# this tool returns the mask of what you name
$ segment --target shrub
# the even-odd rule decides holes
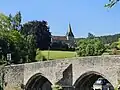
[[[112,55],[118,55],[118,52],[116,48],[112,49]]]
[[[104,53],[105,49],[105,47],[103,43],[98,39],[83,39],[85,40],[80,40],[77,45],[77,54],[80,56],[89,56],[102,55]]]
[[[35,59],[38,61],[43,61],[47,60],[44,55],[42,55],[41,51],[38,49],[37,48],[36,55]]]
[[[60,85],[54,84],[56,85],[52,85],[52,90],[62,90],[62,87]]]

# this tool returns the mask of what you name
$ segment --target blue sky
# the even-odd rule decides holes
[[[1,0],[0,5],[0,12],[1,12],[8,15],[10,13],[14,15],[17,11],[21,11],[22,15],[22,22],[24,23],[31,20],[47,20],[50,27],[50,31],[51,31],[53,35],[65,35],[66,32],[68,27],[69,21],[71,25],[75,36],[76,37],[86,37],[88,33],[89,32],[90,32],[96,35],[96,36],[103,35],[113,34],[120,33],[120,10],[120,5],[119,3],[113,8],[108,11],[105,7],[104,9],[104,4],[108,2],[108,0]]]

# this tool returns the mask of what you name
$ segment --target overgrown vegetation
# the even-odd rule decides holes
[[[52,85],[52,90],[62,90],[62,87],[60,85],[56,84],[54,85]]]
[[[5,14],[0,13],[0,64],[2,64],[8,62],[7,59],[7,54],[10,53],[11,53],[11,57],[12,59],[11,63],[15,63],[15,64],[19,63],[34,62],[35,62],[36,52],[37,48],[44,49],[48,49],[48,48],[50,44],[51,35],[48,28],[47,23],[46,21],[31,21],[22,25],[21,22],[22,17],[20,12],[17,12],[15,16],[13,16],[10,14],[9,16],[3,15]]]
[[[105,50],[105,46],[104,45],[100,40],[95,38],[93,39],[86,38],[88,39],[81,40],[79,41],[77,45],[78,45],[77,50],[77,54],[80,56],[89,56],[102,55]]]
[[[99,36],[94,36],[95,38],[99,38],[103,44],[112,44],[114,42],[118,41],[119,37],[120,39],[120,34],[114,34],[116,35],[111,35]],[[82,39],[86,39],[84,38],[76,38],[76,41],[78,41]]]

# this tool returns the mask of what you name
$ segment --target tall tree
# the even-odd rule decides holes
[[[15,18],[17,19],[13,19],[13,16],[11,14],[8,16],[5,15],[1,13],[0,16],[0,64],[4,63],[6,60],[7,53],[9,53],[10,52],[12,56],[12,63],[20,63],[31,62],[35,61],[36,51],[36,47],[34,43],[35,43],[35,42],[32,36],[27,36],[27,38],[23,37],[25,36],[23,35],[19,32],[20,31],[14,30],[13,25],[16,25],[16,29],[18,29],[19,26],[21,21],[20,18],[19,19]],[[15,21],[12,20],[16,20],[15,22],[20,22],[16,24],[12,23]],[[19,17],[20,14],[17,16],[16,14],[15,17]]]
[[[12,59],[13,61],[11,62],[16,63],[20,63],[20,60],[22,60],[24,56],[25,58],[26,54],[24,52],[24,55],[22,55],[23,51],[26,52],[27,48],[25,51],[26,46],[25,43],[26,42],[19,32],[14,30],[0,30],[0,45],[2,52],[3,57],[4,55],[4,60],[5,62],[7,53],[11,53],[12,55]]]
[[[10,14],[9,13],[8,19],[10,22],[10,28],[12,31],[13,27],[13,16]]]
[[[51,34],[49,30],[49,28],[46,21],[31,21],[29,22],[24,24],[22,28],[21,33],[25,35],[25,36],[29,35],[33,35],[35,39],[36,43],[36,47],[42,49],[40,50],[48,49],[49,46],[51,42]]]
[[[20,11],[16,13],[16,14],[12,19],[13,29],[16,30],[20,30],[21,28],[21,21],[22,15],[21,17],[21,12]]]
[[[37,48],[36,47],[36,43],[33,35],[28,35],[26,38],[27,47],[28,55],[28,59],[27,57],[28,61],[26,62],[33,62],[37,60],[35,60]]]
[[[31,36],[27,36],[27,39],[16,30],[0,30],[0,63],[4,63],[6,61],[6,57],[7,53],[11,53],[12,57],[12,63],[19,63],[32,62],[37,60],[35,60],[36,52],[36,47],[34,43],[35,43],[33,37]]]
[[[0,29],[6,30],[10,30],[10,26],[11,26],[10,22],[11,22],[8,16],[7,16],[2,13],[0,13]]]
[[[92,34],[92,33],[88,33],[88,37],[86,38],[92,39],[96,37]]]
[[[0,13],[0,28],[6,30],[11,30],[9,29],[14,30],[20,30],[22,25],[21,24],[21,17],[22,19],[21,14],[20,12],[17,12],[15,16],[12,16],[10,13],[9,16],[5,15],[2,13]]]

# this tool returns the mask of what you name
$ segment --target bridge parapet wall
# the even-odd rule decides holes
[[[72,63],[67,60],[61,59],[63,60],[48,61],[43,62],[29,63],[24,65],[24,85],[26,85],[27,81],[34,75],[37,73],[41,73],[41,75],[45,77],[53,84],[54,84],[60,80],[63,76],[63,71]]]
[[[24,81],[24,65],[13,65],[5,67],[3,74],[4,73],[5,74],[4,78],[4,82],[5,90],[21,90],[21,87]]]
[[[53,84],[57,82],[61,83],[61,85],[66,85],[70,86],[74,85],[77,79],[82,75],[87,72],[92,71],[98,72],[100,74],[111,82],[114,86],[115,88],[118,83],[118,80],[120,80],[120,56],[111,56],[107,55],[109,56],[92,56],[88,57],[70,58],[57,60],[41,62],[29,63],[19,65],[15,65],[7,66],[5,69],[5,81],[7,84],[6,89],[4,90],[10,90],[10,88],[12,88],[11,90],[15,90],[16,87],[21,88],[21,84],[26,85],[26,84],[31,77],[37,73],[40,73],[45,77]],[[66,77],[67,76],[69,77]]]
[[[73,68],[73,86],[74,84],[78,78],[87,72],[93,71],[98,73],[105,78],[110,81],[113,86],[114,86],[115,88],[118,83],[118,79],[119,75],[118,77],[118,72],[120,69],[119,70],[120,62],[120,56],[111,56],[107,55],[109,56],[95,56],[91,57],[90,55],[90,57],[78,58],[74,61],[72,62]]]

